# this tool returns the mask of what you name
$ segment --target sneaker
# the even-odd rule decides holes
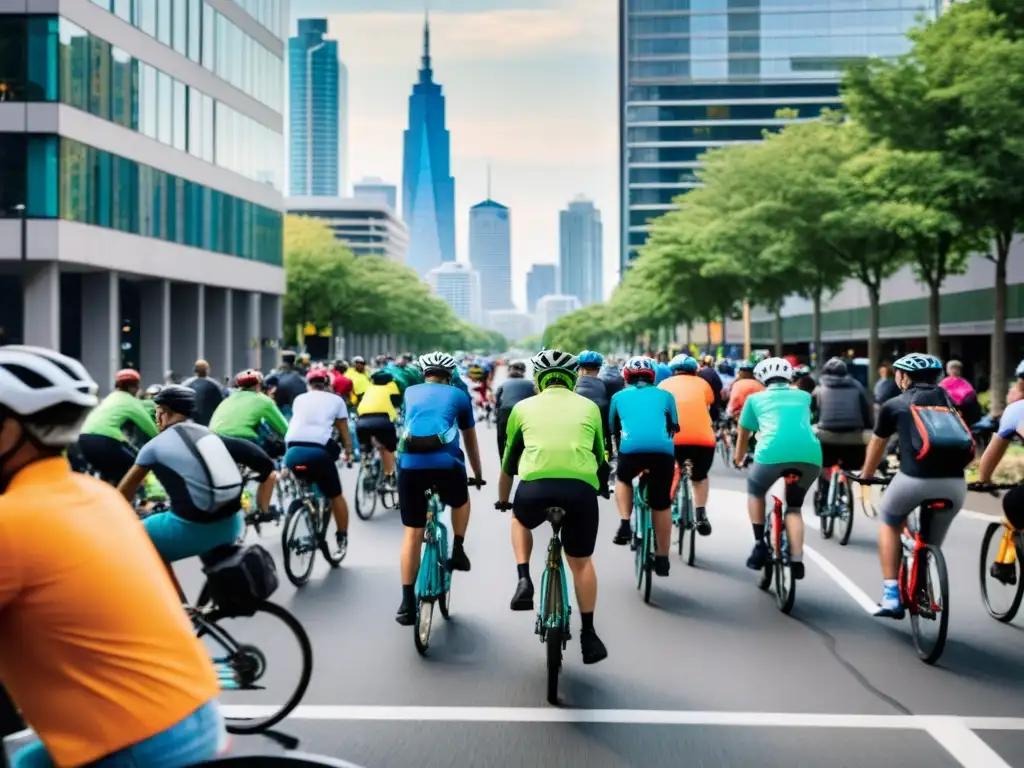
[[[1011,563],[1002,563],[994,562],[990,568],[990,576],[1005,585],[1011,586],[1015,586],[1017,582],[1016,569],[1015,564]]]
[[[344,531],[337,531],[335,535],[337,548],[339,557],[339,561],[344,559],[347,554],[348,546],[348,534]]]
[[[584,630],[580,634],[583,663],[588,665],[597,663],[608,657],[608,653],[606,647],[597,635],[595,630],[594,629]]]
[[[613,544],[622,546],[630,543],[633,537],[631,526],[629,521],[621,521],[620,526],[613,539]]]
[[[805,575],[804,562],[790,562],[790,568],[793,579],[798,580],[802,580]]]
[[[754,546],[752,551],[746,563],[747,568],[754,570],[760,570],[764,568],[768,561],[769,555],[768,548],[764,541],[757,541]]]
[[[707,518],[706,512],[702,513],[697,513],[696,528],[699,535],[703,536],[707,536],[711,534],[712,530],[711,524]]]
[[[520,578],[515,592],[510,605],[511,610],[516,611],[529,611],[533,610],[534,604],[533,600],[534,596],[534,586],[529,578]]]
[[[670,570],[670,565],[668,557],[655,556],[654,571],[659,577],[668,577]]]
[[[471,564],[469,559],[462,547],[456,547],[452,552],[447,564],[449,571],[463,571],[467,572],[471,570]]]
[[[879,606],[879,610],[873,614],[877,617],[900,619],[904,617],[905,610],[901,602],[898,587],[889,587],[885,586],[883,589],[883,598]]]
[[[393,493],[397,491],[397,481],[396,476],[392,474],[393,475],[385,475],[382,486],[385,492]]]
[[[410,606],[403,602],[400,606],[395,617],[396,622],[403,626],[412,626],[415,622],[415,612],[414,607]]]

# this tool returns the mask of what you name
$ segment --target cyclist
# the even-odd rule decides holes
[[[659,388],[668,392],[674,397],[679,427],[673,438],[675,456],[677,468],[670,495],[675,496],[675,486],[678,481],[678,469],[690,460],[698,534],[704,536],[711,534],[711,525],[707,518],[706,507],[709,490],[708,475],[714,459],[716,440],[710,413],[715,406],[715,393],[707,380],[699,375],[697,359],[685,354],[679,354],[670,361],[669,365],[674,375],[660,384]]]
[[[405,528],[401,557],[402,601],[396,616],[398,624],[409,626],[415,622],[415,583],[427,513],[428,494],[435,489],[441,502],[450,507],[454,539],[452,553],[447,565],[450,570],[470,571],[471,563],[464,549],[464,540],[470,515],[470,506],[464,454],[459,443],[460,430],[466,444],[466,452],[474,474],[473,484],[479,488],[483,483],[472,405],[469,396],[450,385],[457,363],[452,356],[442,352],[433,352],[421,357],[419,361],[426,383],[410,387],[405,394],[405,434],[402,440],[399,465],[398,492],[402,521]]]
[[[13,345],[0,348],[0,631],[0,680],[41,740],[17,752],[14,765],[145,765],[151,768],[170,768],[212,760],[226,747],[227,738],[217,704],[218,682],[206,648],[196,638],[162,566],[132,510],[113,488],[72,472],[60,453],[73,442],[89,410],[96,405],[97,385],[78,361],[46,349]]]
[[[141,436],[141,443],[157,435],[157,425],[137,396],[141,380],[138,371],[124,368],[116,373],[114,388],[87,417],[78,440],[78,447],[84,460],[96,470],[105,482],[115,486],[134,463],[135,453],[131,443]]]
[[[845,362],[836,356],[825,363],[817,386],[812,393],[812,412],[817,417],[814,429],[822,448],[822,469],[816,493],[816,511],[820,514],[823,509],[833,466],[839,465],[851,471],[863,465],[866,451],[865,432],[873,427],[873,408],[866,391],[860,383],[850,376]]]
[[[941,361],[930,355],[911,353],[893,363],[895,382],[903,394],[882,404],[861,473],[864,478],[873,477],[891,437],[898,434],[899,452],[899,469],[881,499],[880,515],[884,524],[879,527],[878,543],[883,577],[883,597],[877,616],[900,619],[904,614],[897,581],[901,549],[901,533],[905,518],[928,499],[946,499],[952,503],[952,509],[924,510],[929,517],[920,521],[929,528],[928,543],[940,547],[955,516],[963,505],[966,495],[965,468],[973,456],[973,445],[968,428],[957,414],[956,405],[947,392],[936,383],[943,370]],[[929,421],[935,426],[945,427],[942,441],[922,440],[918,424],[918,407],[930,408]],[[957,424],[963,427],[964,440],[958,449],[950,439]]]
[[[518,402],[536,394],[536,387],[533,380],[525,378],[526,366],[523,362],[517,361],[509,364],[508,369],[508,378],[499,385],[495,393],[495,404],[497,423],[497,438],[499,457],[504,455],[507,439],[507,425],[510,414],[513,408]]]
[[[791,386],[809,393],[813,392],[816,386],[813,378],[811,374],[811,367],[802,363],[794,368],[794,379]]]
[[[658,353],[655,364],[655,384],[657,385],[672,376],[672,372],[668,365],[668,351],[664,350]]]
[[[345,376],[352,381],[353,386],[352,395],[352,401],[356,406],[370,384],[368,375],[366,372],[366,360],[361,356],[355,356],[352,361],[352,366],[345,371]]]
[[[532,531],[546,521],[548,508],[559,507],[565,511],[560,537],[570,569],[581,615],[582,627],[580,638],[584,664],[595,664],[607,657],[607,650],[594,629],[594,613],[597,596],[597,579],[591,557],[595,548],[599,523],[598,492],[608,486],[600,410],[592,402],[574,393],[577,363],[573,355],[556,350],[546,350],[532,359],[539,395],[519,402],[512,410],[509,420],[509,440],[503,456],[498,492],[498,508],[505,507],[511,494],[514,474],[521,476],[513,504],[512,539],[517,565],[518,584],[510,605],[513,611],[533,610],[534,589],[529,570],[533,541]]]
[[[273,437],[283,438],[288,429],[288,422],[273,400],[268,396],[260,391],[263,383],[262,374],[255,370],[246,370],[236,376],[237,389],[217,407],[210,421],[209,428],[217,434],[245,439],[255,442],[262,448],[268,448],[266,442],[276,442]]]
[[[710,411],[710,416],[713,424],[717,424],[721,417],[720,409],[723,387],[723,379],[714,368],[714,358],[710,355],[705,355],[702,359],[697,375],[709,385],[712,391],[714,401],[711,406]],[[678,355],[673,359],[677,359],[685,355]]]
[[[605,362],[602,354],[589,350],[584,350],[577,355],[578,366],[576,386],[574,392],[594,402],[600,410],[602,421],[602,425],[608,423],[608,417],[610,398],[605,382],[598,376]],[[611,440],[609,432],[605,430],[604,435],[606,455],[610,456],[612,451]]]
[[[754,376],[755,364],[748,360],[740,361],[738,366],[737,377],[730,387],[729,401],[727,407],[727,414],[733,418],[737,418],[742,411],[746,400],[753,393],[762,391],[764,387]]]
[[[374,442],[378,445],[384,472],[383,485],[389,491],[397,490],[395,475],[395,453],[397,449],[398,439],[395,424],[402,399],[399,386],[393,378],[390,367],[374,372],[371,376],[371,385],[366,391],[357,409],[358,417],[356,433],[361,455],[368,455]]]
[[[470,388],[474,396],[474,405],[478,406],[483,409],[489,407],[488,386],[488,372],[481,357],[477,358],[470,363],[467,374],[472,386]]]
[[[295,399],[293,406],[293,416],[285,436],[286,452],[284,457],[286,466],[293,471],[299,466],[306,466],[309,477],[324,496],[329,499],[337,528],[336,542],[341,558],[347,555],[349,514],[336,463],[341,454],[341,449],[337,441],[332,438],[335,428],[348,455],[352,455],[351,435],[348,425],[348,408],[343,399],[331,390],[330,376],[326,368],[312,368],[306,377],[310,389]]]
[[[617,364],[613,361],[609,359],[599,373],[599,377],[605,384],[609,399],[624,388],[625,384],[621,371],[621,366]]]
[[[348,367],[345,361],[339,359],[334,362],[330,370],[331,383],[333,392],[349,403],[354,385],[343,373]]]
[[[1024,399],[1016,399],[1008,405],[1000,419],[998,427],[979,462],[978,479],[980,483],[989,483],[996,468],[1013,440],[1021,441],[1024,437]],[[1024,530],[1024,485],[1018,485],[1003,494],[1002,506],[1005,517],[1016,530]],[[1005,571],[999,575],[1007,579],[1015,577],[1015,563],[994,563],[992,567],[994,577],[1001,570]],[[1018,367],[1018,375],[1024,371],[1024,361]]]
[[[194,362],[194,376],[182,383],[196,391],[197,395],[196,411],[194,421],[199,424],[206,426],[208,425],[213,413],[224,398],[224,389],[209,377],[209,363],[201,359]]]
[[[1006,404],[1010,405],[1024,398],[1024,361],[1021,361],[1018,365],[1015,372],[1016,381],[1009,389],[1006,396]]]
[[[777,480],[795,471],[799,476],[785,487],[787,510],[785,525],[789,541],[791,570],[794,579],[803,579],[805,569],[802,561],[804,532],[801,510],[807,492],[820,473],[822,458],[821,446],[811,427],[810,393],[790,387],[794,374],[793,366],[786,359],[769,357],[757,364],[754,374],[764,389],[747,397],[739,420],[739,429],[734,460],[737,466],[742,466],[751,435],[759,433],[753,461],[747,476],[748,511],[753,530],[755,544],[747,563],[748,568],[759,571],[766,564],[769,553],[764,541],[765,517],[765,495]]]
[[[728,393],[731,386],[735,379],[735,366],[731,364],[728,360],[722,360],[718,362],[717,371],[721,384],[721,391],[718,399],[727,401],[728,397]]]
[[[633,510],[633,479],[646,471],[647,500],[651,508],[658,549],[655,560],[655,571],[661,577],[669,574],[668,552],[671,540],[671,490],[675,468],[673,436],[679,429],[675,398],[668,392],[655,386],[656,375],[655,364],[650,358],[637,356],[630,359],[623,368],[623,376],[628,386],[611,399],[609,409],[609,428],[617,440],[618,458],[616,469],[616,498],[620,519],[620,526],[613,540],[616,545],[628,544],[633,536],[630,523]]]
[[[302,374],[296,368],[296,356],[294,352],[287,350],[281,353],[281,364],[279,369],[267,377],[266,388],[272,392],[273,399],[286,420],[291,417],[292,404],[297,396],[308,390]],[[258,373],[253,370],[247,373]]]

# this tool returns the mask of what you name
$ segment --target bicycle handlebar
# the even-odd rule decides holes
[[[996,483],[975,481],[968,483],[967,487],[969,491],[989,493],[995,496],[997,491],[1015,488],[1019,484],[1013,483]]]
[[[852,481],[864,485],[871,485],[886,486],[892,481],[892,477],[878,477],[864,478],[857,474],[851,472],[843,471],[843,475]]]

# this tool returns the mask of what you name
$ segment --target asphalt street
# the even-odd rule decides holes
[[[848,547],[819,538],[816,519],[807,512],[807,570],[790,617],[780,613],[771,594],[760,592],[744,562],[752,543],[741,472],[715,466],[709,508],[714,534],[698,541],[696,568],[673,556],[670,577],[656,580],[651,605],[644,604],[634,582],[631,552],[610,543],[618,520],[612,501],[604,501],[595,563],[600,583],[595,625],[611,654],[602,664],[583,666],[576,636],[569,645],[561,681],[562,707],[546,704],[544,648],[533,633],[534,614],[508,610],[516,575],[507,515],[494,511],[498,460],[493,427],[479,427],[487,487],[471,493],[473,512],[466,543],[473,571],[454,576],[450,623],[437,617],[427,659],[415,652],[412,629],[398,626],[392,618],[400,600],[398,559],[402,528],[397,511],[381,511],[367,523],[352,515],[350,554],[335,572],[319,559],[310,583],[296,591],[280,569],[280,528],[265,529],[261,542],[277,557],[282,584],[274,599],[298,616],[313,640],[314,676],[300,708],[279,729],[301,740],[301,749],[338,757],[368,768],[500,766],[788,766],[952,766],[1024,768],[1024,617],[1007,626],[990,618],[981,603],[978,582],[980,540],[995,504],[972,496],[944,544],[951,584],[951,622],[946,652],[936,667],[921,664],[913,648],[909,623],[875,619],[868,612],[881,590],[875,544],[877,523],[858,513]],[[295,677],[294,648],[270,625],[252,635],[274,670],[266,691],[224,696],[229,713],[280,702],[287,692],[271,683]],[[187,592],[194,595],[202,578],[197,563],[177,567]],[[533,563],[535,578],[540,570],[548,533],[538,528]],[[348,469],[342,479],[351,503],[356,471]]]

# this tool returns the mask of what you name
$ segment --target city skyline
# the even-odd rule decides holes
[[[511,249],[510,226],[511,213],[508,207],[495,201],[488,195],[487,199],[471,207],[469,214],[470,241],[469,246],[469,261],[473,269],[479,273],[481,285],[481,308],[485,319],[489,311],[512,309],[511,278]]]
[[[576,197],[560,214],[560,256],[559,260],[560,290],[563,294],[576,296],[583,306],[601,301],[603,297],[601,266],[603,253],[601,240],[603,235],[601,213],[588,198]]]

